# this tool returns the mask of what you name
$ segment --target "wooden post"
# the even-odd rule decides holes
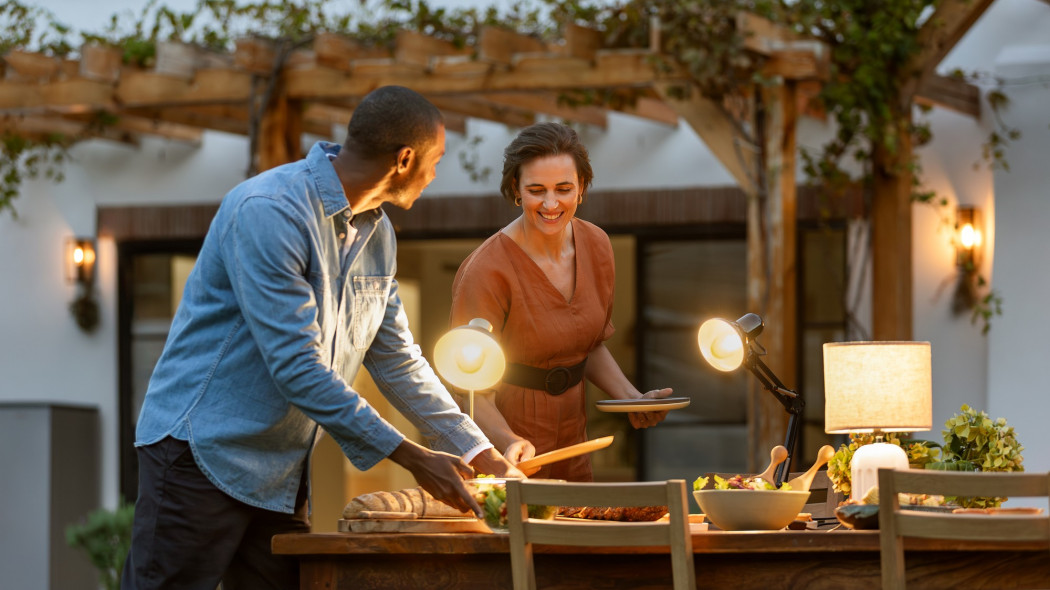
[[[301,158],[302,110],[298,102],[289,101],[284,90],[284,84],[278,81],[262,116],[257,151],[257,171],[263,171]]]
[[[764,202],[757,196],[749,201],[748,238],[748,292],[749,310],[762,314],[765,326],[760,341],[768,353],[763,360],[787,388],[797,390],[798,337],[797,332],[797,205],[795,168],[797,101],[797,82],[788,80],[760,92],[764,108],[756,115],[763,117],[764,139],[762,165],[764,169]],[[770,449],[784,442],[789,416],[783,406],[773,395],[755,383],[750,392],[752,403],[750,458],[756,468],[768,460]],[[798,449],[793,449],[795,466],[799,466]]]
[[[909,132],[910,116],[904,111],[899,113],[887,133],[894,133],[897,140],[896,150],[890,150],[877,141],[873,154],[874,185],[871,216],[872,232],[872,257],[873,271],[872,280],[873,340],[911,340],[913,311],[912,298],[912,175],[911,168],[912,144]]]

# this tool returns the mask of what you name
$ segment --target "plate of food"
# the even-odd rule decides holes
[[[665,411],[686,408],[690,402],[690,397],[669,397],[653,399],[617,399],[601,400],[596,402],[597,409],[604,412],[642,412]]]

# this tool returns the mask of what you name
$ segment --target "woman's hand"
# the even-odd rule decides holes
[[[477,474],[484,474],[507,478],[522,478],[526,475],[516,468],[513,462],[508,460],[494,449],[490,448],[480,453],[472,460],[471,465]]]
[[[628,414],[629,419],[633,427],[637,429],[642,429],[657,425],[666,418],[668,411],[637,412],[632,412]],[[663,388],[665,389],[652,390],[642,395],[639,399],[660,399],[670,396],[674,391],[670,388]]]
[[[519,439],[508,444],[503,454],[508,462],[515,465],[523,461],[533,458],[536,454],[536,450],[533,444],[529,441],[525,439]]]

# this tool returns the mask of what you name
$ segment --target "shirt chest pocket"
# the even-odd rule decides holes
[[[380,326],[385,314],[387,300],[393,277],[389,276],[356,276],[352,278],[353,290],[353,309],[351,321],[352,344],[355,350],[362,351],[368,348]]]

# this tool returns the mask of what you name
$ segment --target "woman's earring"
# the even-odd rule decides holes
[[[516,197],[514,201],[514,205],[517,206],[521,206],[521,204],[522,202],[520,197]]]

